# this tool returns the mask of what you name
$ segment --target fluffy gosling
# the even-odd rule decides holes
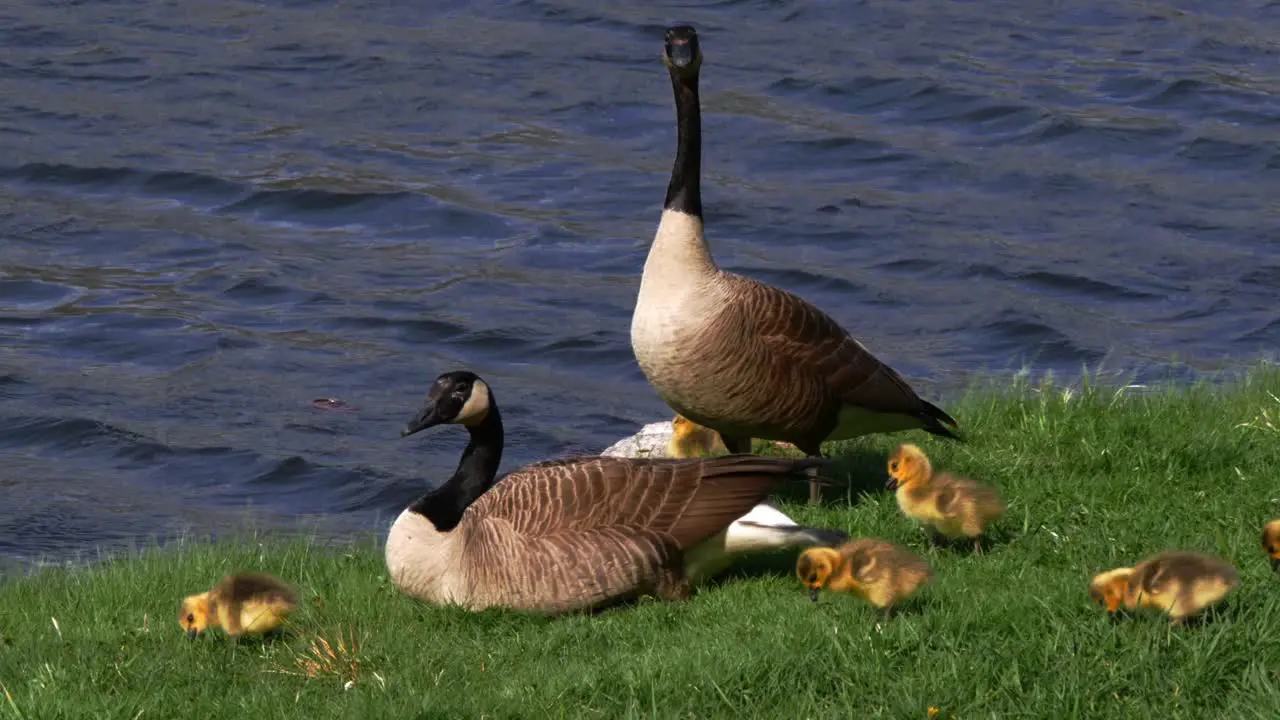
[[[816,602],[821,589],[837,592],[852,592],[883,611],[886,618],[894,606],[911,595],[932,578],[933,570],[925,559],[903,547],[879,538],[865,538],[848,542],[838,548],[826,547],[808,548],[797,557],[796,574],[809,591],[810,599]]]
[[[1167,551],[1151,556],[1132,568],[1118,568],[1095,575],[1089,586],[1089,593],[1092,600],[1114,615],[1122,605],[1127,609],[1152,608],[1169,614],[1173,625],[1182,624],[1186,618],[1222,600],[1239,582],[1237,570],[1229,564],[1215,557],[1188,551]]]
[[[668,456],[674,458],[695,458],[728,453],[728,451],[719,434],[715,431],[696,423],[681,415],[677,414],[672,421],[672,434],[668,444]]]
[[[901,444],[895,449],[888,459],[889,489],[896,489],[897,504],[904,514],[949,539],[973,538],[975,552],[982,552],[980,537],[988,527],[1002,516],[1006,508],[1006,503],[994,487],[944,473],[935,474],[928,458],[918,446],[911,444]]]
[[[1280,571],[1280,518],[1269,522],[1264,526],[1262,536],[1262,542],[1264,549],[1270,558],[1271,564],[1273,571]]]
[[[263,573],[245,572],[225,577],[209,591],[187,597],[182,601],[179,622],[191,640],[210,627],[222,627],[229,636],[264,634],[277,629],[297,607],[297,592],[292,586],[272,576]]]
[[[674,458],[693,458],[727,454],[728,450],[720,434],[681,415],[677,414],[672,421],[672,435],[667,446],[667,456]],[[775,448],[798,452],[796,446],[790,443],[779,441],[770,442]],[[761,441],[753,440],[753,452],[758,454]]]

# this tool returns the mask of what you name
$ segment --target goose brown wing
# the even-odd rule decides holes
[[[769,495],[778,483],[821,461],[742,455],[729,455],[712,458],[689,460],[594,457],[547,461],[526,466],[499,482],[467,511],[481,523],[502,520],[514,534],[528,538],[616,527],[640,527],[669,535],[683,549],[713,536]]]
[[[918,416],[928,431],[955,437],[939,422],[955,427],[956,421],[939,408],[921,399],[901,375],[878,359],[834,320],[816,306],[789,292],[746,277],[725,273],[741,310],[737,313],[747,325],[747,336],[757,340],[771,363],[780,367],[801,367],[821,378],[826,390],[841,403],[883,413]],[[824,411],[832,413],[831,424],[838,406]]]
[[[491,603],[518,608],[554,613],[601,605],[653,590],[665,571],[676,565],[678,550],[670,536],[642,526],[626,525],[558,531],[539,535],[516,534],[507,519],[489,518],[473,528],[469,538],[471,557],[467,572],[472,594],[486,597]]]
[[[596,605],[651,590],[676,563],[679,552],[715,535],[771,493],[777,483],[823,461],[738,455],[698,460],[646,460],[598,457],[551,461],[528,466],[507,477],[473,505],[475,519],[469,523],[467,542],[472,590],[508,605],[554,613]]]

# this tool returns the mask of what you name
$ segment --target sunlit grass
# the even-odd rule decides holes
[[[939,575],[914,604],[887,623],[854,598],[825,595],[816,606],[790,575],[790,555],[752,563],[681,604],[646,602],[603,613],[552,620],[510,612],[467,613],[424,606],[400,595],[388,584],[377,538],[337,547],[292,540],[189,543],[138,553],[85,570],[50,569],[0,583],[0,716],[29,718],[116,717],[841,717],[959,717],[1280,717],[1280,584],[1259,548],[1260,525],[1280,512],[1280,374],[1265,368],[1234,384],[1173,389],[1032,385],[977,388],[949,405],[969,440],[959,445],[912,433],[832,447],[850,487],[829,488],[826,507],[805,507],[803,482],[788,492],[793,518],[899,541],[929,556]],[[1205,623],[1177,629],[1150,615],[1113,623],[1089,603],[1084,586],[1093,573],[1174,546],[1214,553],[1238,565],[1243,583]],[[919,442],[941,467],[998,485],[1011,504],[984,556],[927,546],[924,533],[901,516],[884,486],[883,457],[896,442]],[[282,638],[232,642],[217,633],[189,643],[176,624],[179,599],[240,568],[271,572],[299,584],[303,606]]]

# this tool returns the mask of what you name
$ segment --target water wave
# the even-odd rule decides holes
[[[491,381],[509,426],[504,466],[600,448],[669,412],[644,381],[629,348],[629,319],[671,167],[675,136],[671,87],[659,60],[662,26],[644,5],[538,0],[476,6],[455,0],[418,8],[280,1],[244,9],[220,3],[142,4],[123,16],[117,3],[80,3],[69,25],[60,6],[29,3],[5,9],[0,86],[0,294],[0,486],[0,554],[28,558],[159,535],[219,530],[250,508],[277,524],[298,516],[377,531],[409,499],[449,475],[466,440],[456,427],[401,441],[397,433],[437,372],[470,366]],[[707,236],[721,266],[798,292],[847,326],[920,387],[944,399],[974,372],[1022,367],[1073,375],[1084,365],[1181,380],[1274,352],[1276,319],[1280,96],[1271,67],[1280,18],[1273,8],[1107,4],[844,3],[726,0],[669,5],[703,35],[703,183]],[[327,411],[312,404],[320,396],[343,401]]]

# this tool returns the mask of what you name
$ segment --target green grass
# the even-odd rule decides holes
[[[377,541],[336,548],[281,540],[186,544],[144,551],[88,569],[52,569],[0,582],[0,718],[374,717],[649,717],[924,718],[933,706],[941,717],[1272,718],[1280,716],[1280,578],[1272,574],[1259,545],[1260,524],[1280,512],[1280,372],[1264,368],[1231,385],[1154,390],[1020,385],[1000,391],[978,388],[949,405],[970,439],[963,446],[910,433],[836,447],[852,489],[830,488],[827,507],[786,506],[796,519],[892,539],[927,554],[939,574],[910,607],[885,624],[857,598],[826,595],[813,605],[790,573],[792,554],[753,563],[680,605],[645,602],[592,616],[547,619],[508,612],[467,613],[424,606],[400,596],[387,582]],[[1111,623],[1088,599],[1085,587],[1091,574],[1173,546],[1218,554],[1239,566],[1243,583],[1206,622],[1178,629],[1150,614]],[[919,441],[940,467],[998,484],[1011,503],[985,556],[926,546],[924,533],[903,517],[883,487],[883,458],[894,442]],[[236,569],[265,569],[299,583],[307,603],[289,637],[236,643],[218,635],[187,643],[176,623],[177,600]],[[315,638],[356,640],[359,649],[312,677],[303,672]]]

